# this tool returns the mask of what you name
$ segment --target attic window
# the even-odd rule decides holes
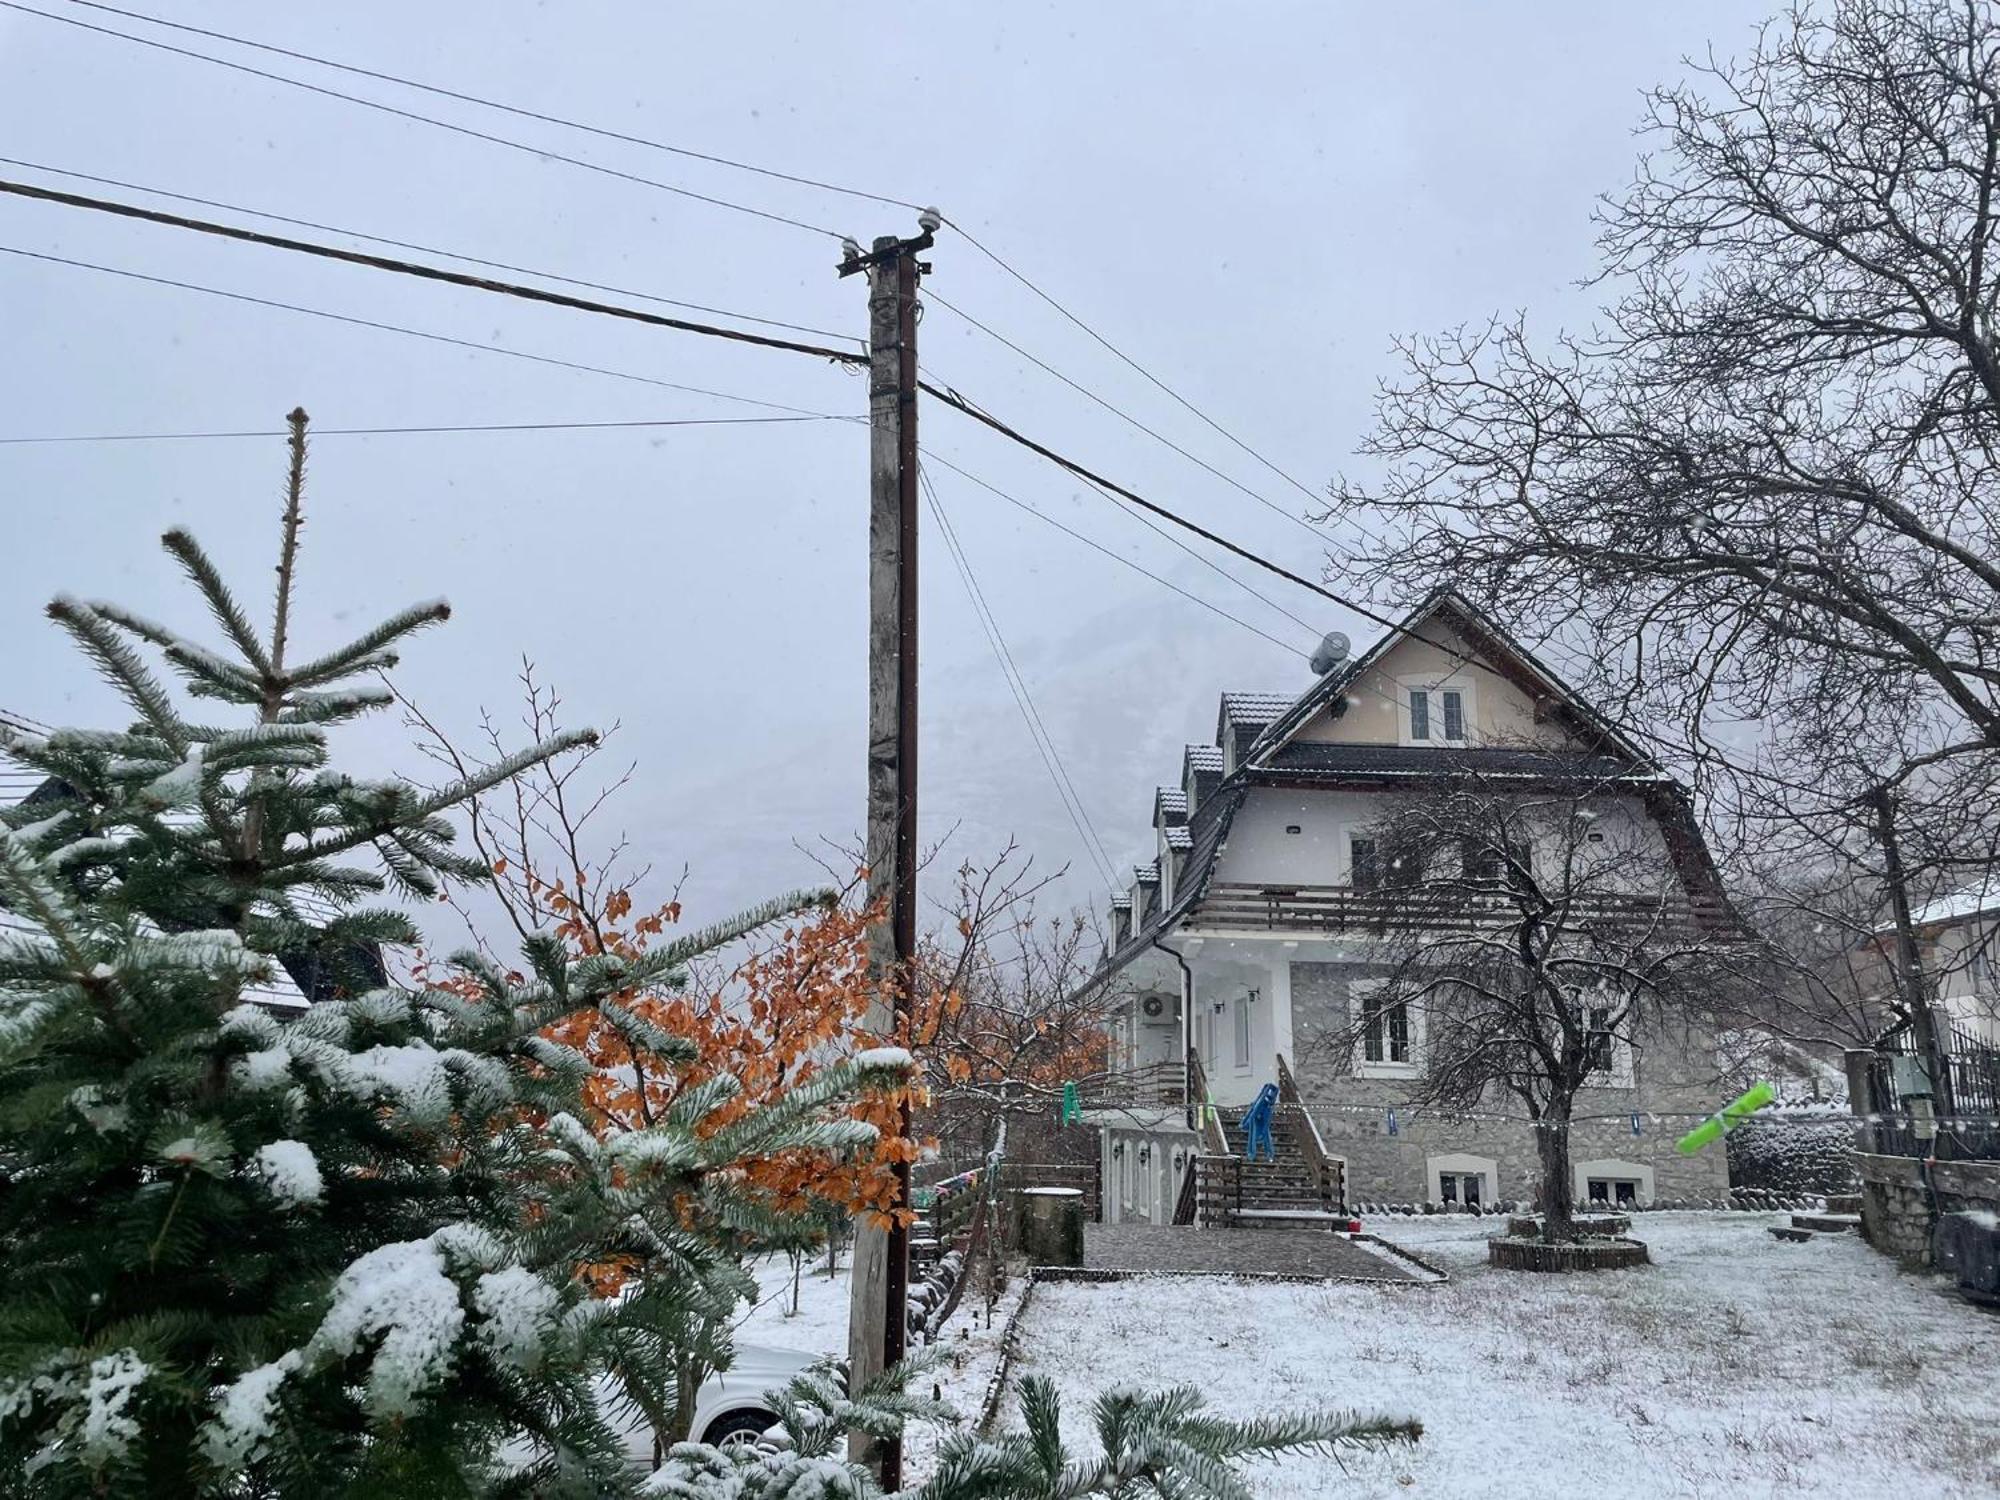
[[[1461,744],[1465,741],[1464,703],[1462,690],[1453,688],[1411,689],[1409,696],[1409,733],[1411,742]]]

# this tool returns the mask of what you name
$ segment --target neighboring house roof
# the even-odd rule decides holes
[[[1158,863],[1150,863],[1145,865],[1134,867],[1135,881],[1142,885],[1149,883],[1157,884],[1159,877]]]
[[[1168,848],[1175,850],[1186,850],[1192,847],[1192,837],[1186,825],[1171,825],[1164,830],[1163,837]]]
[[[1218,745],[1206,745],[1190,744],[1184,748],[1184,769],[1191,768],[1198,771],[1212,771],[1220,773],[1224,765],[1222,752]]]
[[[1184,823],[1187,815],[1187,798],[1184,789],[1164,786],[1156,789],[1154,809],[1154,818],[1157,823],[1163,816],[1171,822]]]
[[[1981,883],[1973,887],[1935,898],[1912,912],[1912,920],[1917,927],[1943,926],[1973,919],[2000,915],[2000,869],[1989,872]]]
[[[1110,904],[1113,909],[1130,909],[1132,902],[1130,894],[1122,892],[1113,895],[1110,900]]]

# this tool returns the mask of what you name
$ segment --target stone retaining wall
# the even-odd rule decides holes
[[[1873,1247],[1912,1267],[1929,1267],[1932,1263],[1930,1202],[1917,1159],[1857,1152],[1854,1161],[1862,1183],[1862,1234]],[[2000,1212],[2000,1161],[1938,1161],[1930,1165],[1939,1213],[1973,1209]]]

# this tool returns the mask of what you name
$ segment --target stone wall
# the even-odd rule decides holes
[[[1491,1090],[1478,1118],[1451,1121],[1428,1111],[1410,1118],[1410,1081],[1357,1076],[1336,1039],[1347,1023],[1350,981],[1387,971],[1362,964],[1297,962],[1290,969],[1297,1080],[1329,1152],[1346,1160],[1348,1202],[1435,1202],[1437,1170],[1491,1171],[1491,1197],[1485,1205],[1533,1202],[1541,1174],[1531,1124],[1510,1100]],[[1594,1174],[1646,1183],[1644,1203],[1660,1200],[1721,1200],[1730,1189],[1726,1155],[1720,1145],[1688,1158],[1672,1149],[1676,1138],[1716,1105],[1712,1057],[1691,1055],[1687,1037],[1662,1035],[1633,1050],[1627,1086],[1586,1089],[1577,1101],[1577,1114],[1610,1118],[1577,1120],[1572,1126],[1571,1163],[1602,1165]],[[1631,1131],[1632,1112],[1640,1114],[1640,1134]]]
[[[1855,1162],[1862,1186],[1863,1235],[1872,1246],[1909,1266],[1922,1267],[1932,1264],[1930,1200],[1917,1159],[1856,1152]],[[1971,1209],[2000,1212],[2000,1161],[1958,1162],[1942,1161],[1931,1164],[1932,1182],[1940,1214]]]

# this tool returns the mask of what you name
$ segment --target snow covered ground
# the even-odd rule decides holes
[[[1024,1316],[1016,1377],[1039,1372],[1058,1383],[1072,1443],[1088,1447],[1091,1399],[1106,1387],[1199,1383],[1219,1413],[1242,1416],[1284,1408],[1332,1405],[1418,1415],[1427,1431],[1418,1447],[1345,1458],[1296,1456],[1256,1468],[1250,1479],[1259,1497],[1524,1497],[1573,1494],[1596,1500],[1801,1495],[1973,1497],[2000,1494],[2000,1455],[1991,1424],[2000,1393],[2000,1318],[1963,1305],[1935,1278],[1906,1275],[1855,1239],[1781,1245],[1764,1232],[1777,1215],[1665,1213],[1644,1215],[1635,1229],[1659,1263],[1643,1271],[1557,1277],[1488,1271],[1482,1241],[1499,1227],[1491,1218],[1388,1218],[1369,1226],[1451,1271],[1449,1286],[1284,1285],[1202,1281],[1042,1284]]]

